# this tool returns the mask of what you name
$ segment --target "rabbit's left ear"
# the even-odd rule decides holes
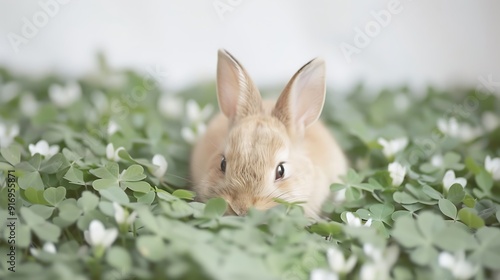
[[[261,113],[263,110],[262,100],[259,92],[256,86],[243,67],[230,53],[222,49],[218,51],[217,78],[217,93],[219,106],[224,115],[233,122],[238,119],[251,115]]]
[[[285,124],[287,128],[302,134],[306,128],[317,120],[321,114],[325,99],[325,92],[326,88],[325,81],[325,64],[323,60],[319,59],[314,59],[306,64],[299,70],[295,74],[289,82],[278,99],[272,114]]]

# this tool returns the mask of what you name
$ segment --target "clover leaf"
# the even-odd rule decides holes
[[[392,231],[392,236],[405,247],[411,249],[410,254],[410,258],[416,263],[420,265],[426,265],[437,259],[438,252],[435,246],[435,237],[446,227],[441,217],[429,212],[422,212],[416,220],[409,216],[401,216],[395,221],[393,230]]]
[[[90,171],[94,176],[101,178],[96,180],[92,183],[95,190],[101,191],[110,188],[114,188],[129,189],[136,192],[145,193],[149,192],[151,188],[150,184],[142,180],[146,178],[143,167],[139,165],[132,165],[123,171],[119,175],[119,169],[118,164],[114,163],[110,163],[105,166]],[[115,189],[113,192],[118,193]]]

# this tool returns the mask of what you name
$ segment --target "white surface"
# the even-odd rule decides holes
[[[320,56],[326,60],[329,86],[339,89],[348,89],[361,80],[374,88],[407,83],[418,89],[430,83],[442,86],[458,83],[475,86],[479,75],[493,75],[493,80],[500,80],[500,2],[492,0],[484,1],[446,1],[400,0],[402,11],[392,17],[390,21],[361,53],[353,56],[351,63],[347,62],[339,47],[342,42],[353,44],[356,27],[363,29],[373,17],[370,12],[385,9],[390,1],[359,1],[355,3],[337,0],[300,1],[296,0],[221,0],[222,3],[234,3],[234,10],[225,13],[222,21],[215,10],[213,0],[169,1],[125,1],[71,0],[68,4],[60,5],[60,10],[16,53],[9,42],[8,33],[21,34],[23,16],[30,19],[42,9],[38,1],[3,0],[0,4],[0,63],[23,73],[45,73],[53,70],[72,76],[88,72],[96,67],[95,52],[102,50],[113,67],[129,66],[141,72],[154,65],[168,70],[170,76],[162,82],[170,89],[178,89],[200,80],[215,78],[216,50],[222,47],[231,52],[247,69],[258,85],[285,84],[296,70],[313,57]],[[44,3],[51,0],[39,0]]]

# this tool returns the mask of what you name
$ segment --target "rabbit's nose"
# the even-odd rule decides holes
[[[247,214],[248,210],[248,208],[244,209],[236,210],[235,213],[239,216],[245,216]]]

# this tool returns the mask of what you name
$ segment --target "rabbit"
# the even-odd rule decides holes
[[[223,197],[228,203],[227,214],[238,215],[245,215],[250,207],[265,210],[277,205],[276,198],[291,202],[301,202],[306,216],[315,219],[320,218],[322,204],[330,195],[330,184],[340,181],[339,177],[347,173],[348,163],[345,155],[331,134],[319,119],[325,100],[325,62],[320,59],[311,60],[296,72],[276,101],[268,100],[263,101],[259,91],[242,65],[227,51],[220,49],[218,55],[216,88],[218,103],[221,112],[210,121],[205,132],[195,144],[191,157],[190,170],[193,187],[199,201],[203,202],[214,197]]]

